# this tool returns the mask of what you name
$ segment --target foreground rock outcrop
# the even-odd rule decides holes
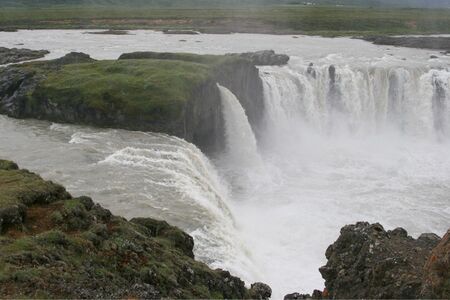
[[[410,238],[404,229],[399,228],[392,231],[387,231],[379,224],[360,223],[349,225],[342,228],[340,238],[326,250],[327,264],[319,269],[325,281],[325,285],[331,298],[347,298],[351,299],[358,298],[410,299],[416,298],[420,295],[422,280],[422,273],[423,267],[432,249],[439,243],[440,239],[436,234],[423,234],[417,239]]]
[[[147,218],[137,218],[129,221],[114,215],[87,197],[73,198],[62,186],[42,179],[37,175],[25,170],[21,170],[12,162],[0,160],[0,298],[137,298],[158,299],[162,297],[177,298],[247,298],[266,299],[271,296],[265,284],[257,283],[250,289],[245,288],[243,281],[224,270],[211,270],[204,264],[194,260],[192,237],[165,222]]]
[[[424,267],[423,274],[423,278],[421,294],[422,298],[429,298],[450,299],[450,229],[442,239],[440,243],[434,248],[429,256],[429,258]]]
[[[216,82],[232,91],[242,103],[253,129],[257,133],[264,109],[263,87],[258,70],[252,60],[239,56],[204,55],[144,52],[123,54],[118,61],[96,61],[82,53],[72,53],[55,60],[29,63],[0,69],[0,113],[17,118],[35,118],[53,121],[167,133],[183,138],[197,145],[205,152],[209,153],[223,148],[224,136],[220,94]]]
[[[0,65],[19,62],[36,59],[41,58],[48,54],[49,52],[50,51],[44,50],[34,50],[26,49],[10,48],[0,47]]]
[[[316,290],[311,296],[297,293],[286,295],[285,299],[406,299],[431,298],[448,299],[450,295],[450,287],[449,260],[450,252],[449,231],[442,240],[438,235],[429,233],[420,235],[417,239],[410,237],[404,229],[400,228],[386,231],[380,224],[370,224],[366,222],[360,222],[354,225],[348,225],[342,228],[339,238],[326,251],[327,264],[319,269],[325,281],[326,288],[323,292]]]

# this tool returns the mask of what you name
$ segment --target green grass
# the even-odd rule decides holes
[[[92,206],[85,197],[67,200],[64,194],[52,204],[45,202],[26,206],[27,213],[24,219],[18,220],[16,226],[5,228],[0,232],[0,294],[5,298],[78,298],[82,289],[86,298],[139,298],[140,290],[134,288],[136,284],[151,284],[163,298],[199,298],[203,299],[218,298],[243,298],[248,292],[243,283],[235,278],[231,282],[229,276],[218,270],[211,270],[205,264],[195,261],[192,257],[193,240],[187,234],[163,221],[143,218],[130,222],[123,218],[114,216],[104,217],[106,210],[98,206]],[[16,204],[22,201],[19,193],[11,193],[11,187],[18,191],[25,191],[38,197],[54,198],[52,191],[44,192],[51,183],[25,170],[0,170],[0,195],[10,194]],[[50,220],[56,211],[64,217],[62,222],[54,223]],[[65,225],[80,223],[87,225],[75,229]],[[10,204],[0,202],[0,213]],[[33,176],[33,186],[29,184],[29,176]],[[0,165],[13,163],[0,160]]]
[[[166,9],[146,7],[92,6],[61,6],[30,8],[1,8],[0,13],[0,27],[11,28],[94,28],[135,29],[139,28],[154,29],[174,28],[179,29],[195,29],[207,32],[221,31],[291,33],[317,34],[330,36],[349,35],[386,34],[450,33],[450,9],[418,9],[350,7],[320,6],[311,7],[294,5],[284,5],[274,6],[232,9],[228,8]]]
[[[74,107],[82,105],[86,108],[107,114],[111,112],[119,112],[126,117],[135,117],[144,119],[148,121],[169,120],[178,118],[186,101],[190,99],[192,88],[208,78],[210,67],[202,64],[179,61],[157,60],[121,60],[117,61],[101,61],[85,64],[72,64],[64,66],[61,70],[53,70],[46,74],[46,80],[42,82],[34,95],[34,101],[38,101],[41,96],[46,98],[59,105]]]
[[[43,101],[50,101],[54,105],[65,108],[90,112],[103,115],[105,119],[111,119],[118,122],[121,120],[130,121],[165,123],[175,122],[182,119],[185,106],[188,100],[192,100],[192,94],[196,87],[211,79],[217,67],[227,62],[242,60],[241,58],[232,56],[195,55],[191,54],[167,54],[155,53],[154,57],[163,59],[127,59],[112,61],[97,61],[89,63],[68,64],[57,68],[51,67],[53,63],[38,62],[18,66],[42,74],[45,79],[40,82],[37,88],[29,97],[29,105],[38,112]]]
[[[30,172],[15,170],[0,170],[0,185],[1,189],[0,198],[0,207],[4,207],[17,204],[29,204],[47,202],[47,203],[53,201],[59,197],[66,197],[67,195],[62,187],[51,182],[46,182],[42,183],[42,179],[38,176]]]

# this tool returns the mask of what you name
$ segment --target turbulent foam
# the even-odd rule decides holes
[[[245,239],[252,246],[252,256],[261,269],[262,277],[274,290],[274,298],[280,298],[289,291],[309,292],[322,286],[318,267],[325,263],[324,251],[337,236],[342,226],[362,220],[380,222],[390,229],[400,226],[406,228],[412,236],[424,232],[443,233],[449,227],[450,157],[446,154],[450,149],[448,126],[450,115],[448,111],[450,70],[419,67],[361,65],[351,67],[342,63],[330,69],[330,64],[315,66],[292,64],[284,67],[260,67],[260,73],[264,84],[265,104],[265,126],[262,131],[259,151],[265,166],[277,175],[278,180],[265,182],[256,188],[243,187],[233,195],[236,221]]]
[[[39,172],[47,178],[57,180],[68,187],[70,191],[76,195],[84,194],[91,196],[115,213],[128,217],[154,217],[165,220],[184,229],[195,238],[195,257],[215,267],[226,267],[235,274],[240,274],[253,278],[257,277],[247,251],[238,233],[229,205],[228,186],[222,182],[214,167],[197,147],[181,139],[161,134],[89,128],[77,126],[15,120],[0,116],[0,136],[12,141],[9,145],[1,144],[0,149],[2,154],[20,162],[23,166]],[[34,150],[30,153],[28,145],[33,144]],[[48,155],[50,148],[52,155]]]

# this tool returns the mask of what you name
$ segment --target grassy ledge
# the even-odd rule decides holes
[[[96,126],[158,132],[175,135],[195,144],[204,150],[217,147],[221,140],[222,128],[221,99],[215,82],[222,83],[238,95],[240,99],[249,104],[262,102],[262,84],[255,66],[251,60],[237,55],[200,55],[181,53],[159,53],[147,52],[124,55],[118,60],[95,61],[85,54],[73,53],[52,61],[40,61],[0,68],[0,81],[4,83],[0,88],[0,112],[16,118],[35,118],[58,122],[83,124]]]
[[[37,175],[25,170],[18,169],[16,164],[0,159],[0,297],[5,298],[218,298],[247,298],[255,296],[252,292],[244,287],[244,282],[222,270],[211,270],[204,264],[193,260],[193,239],[181,230],[162,221],[145,218],[133,219],[129,221],[113,215],[87,197],[74,198],[61,186],[42,179]]]

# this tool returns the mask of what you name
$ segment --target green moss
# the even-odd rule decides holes
[[[35,298],[41,295],[46,298],[75,298],[80,296],[79,291],[82,290],[86,298],[153,298],[157,295],[167,298],[242,298],[247,294],[243,282],[220,271],[213,271],[203,264],[195,261],[186,251],[192,247],[191,238],[179,229],[165,222],[148,219],[139,219],[133,223],[122,218],[113,216],[103,218],[98,216],[101,208],[85,196],[75,199],[56,199],[50,204],[45,201],[36,202],[29,206],[25,203],[25,209],[33,218],[24,220],[21,229],[6,229],[0,235],[0,295],[7,298]],[[51,189],[47,190],[47,184],[52,184],[29,172],[20,170],[2,170],[6,173],[1,178],[6,182],[9,174],[15,186],[26,186],[32,174],[33,188],[43,197],[54,196]],[[142,289],[144,283],[153,286],[158,294],[149,294],[146,288]],[[21,194],[8,192],[13,202],[19,203]],[[0,196],[6,189],[10,191],[10,184],[0,185]]]
[[[59,224],[63,223],[64,219],[61,213],[62,212],[57,211],[53,212],[50,216],[50,217],[53,223],[58,224]]]
[[[0,184],[1,188],[0,199],[0,208],[22,203],[27,205],[35,203],[50,202],[57,200],[59,198],[69,198],[70,196],[63,187],[48,181],[44,181],[38,176],[25,170],[8,170],[0,169]]]
[[[74,64],[67,65],[57,70],[40,70],[46,74],[46,80],[43,81],[30,99],[31,106],[39,104],[42,99],[47,99],[56,105],[96,111],[105,114],[120,113],[126,118],[139,118],[147,121],[168,120],[177,119],[180,115],[184,105],[191,95],[192,87],[199,84],[208,77],[209,69],[207,65],[178,61],[156,60],[126,60],[122,61],[100,61],[92,63]]]
[[[79,207],[83,206],[82,205],[79,200],[80,199],[74,198],[76,199],[71,199],[64,201],[64,203],[63,204],[65,209],[70,211],[72,209]]]
[[[45,246],[54,246],[63,247],[68,246],[70,242],[69,241],[66,235],[62,232],[58,230],[51,230],[53,231],[48,231],[37,236],[36,238],[38,243]]]
[[[18,167],[16,163],[6,160],[0,160],[0,170],[13,170],[18,169]]]
[[[10,254],[13,253],[19,253],[25,251],[31,251],[36,248],[36,244],[35,243],[31,237],[23,237],[25,238],[21,238],[14,240],[14,242],[3,247],[3,251]]]
[[[23,270],[19,270],[15,272],[11,275],[11,278],[15,281],[24,283],[36,280],[38,277],[39,279],[39,271],[35,269],[31,269],[30,268]]]

